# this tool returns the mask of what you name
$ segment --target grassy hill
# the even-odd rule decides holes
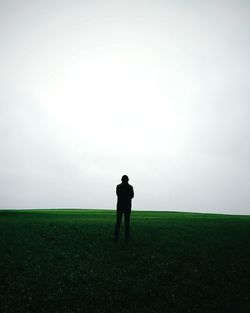
[[[250,312],[250,216],[238,216],[165,212],[132,212],[131,221],[131,241],[127,245],[123,240],[123,227],[120,242],[113,244],[113,234],[115,219],[115,212],[102,210],[32,210],[30,211],[0,211],[0,312],[46,313],[95,312],[107,313],[176,312],[184,313],[207,312],[211,313],[234,312]]]

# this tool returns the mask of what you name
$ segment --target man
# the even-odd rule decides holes
[[[130,220],[131,206],[131,200],[134,196],[134,192],[133,187],[128,183],[129,179],[127,175],[123,175],[121,180],[122,182],[121,184],[117,185],[116,189],[116,193],[118,198],[117,205],[116,218],[116,222],[114,236],[114,241],[117,242],[119,238],[119,233],[122,217],[124,213],[125,227],[125,241],[128,242],[129,240],[129,226]]]

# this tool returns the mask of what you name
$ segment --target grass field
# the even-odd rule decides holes
[[[113,244],[113,232],[116,212],[103,210],[32,210],[30,211],[0,211],[0,313],[15,312],[32,313],[41,312],[100,312],[104,313],[177,312],[185,313],[206,312],[212,313],[237,312],[250,312],[250,216],[238,216],[165,212],[131,212],[131,241],[127,245],[123,240],[123,227],[119,243]]]

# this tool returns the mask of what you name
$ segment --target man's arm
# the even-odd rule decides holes
[[[131,188],[131,198],[134,198],[134,191],[132,185]]]

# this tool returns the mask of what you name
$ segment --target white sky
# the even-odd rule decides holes
[[[116,203],[115,188],[123,174],[127,174],[135,190],[134,209],[169,210],[250,214],[250,127],[249,123],[250,105],[250,35],[250,2],[241,0],[191,1],[182,0],[168,1],[118,1],[102,1],[0,0],[0,11],[0,207],[59,207],[114,208]]]

